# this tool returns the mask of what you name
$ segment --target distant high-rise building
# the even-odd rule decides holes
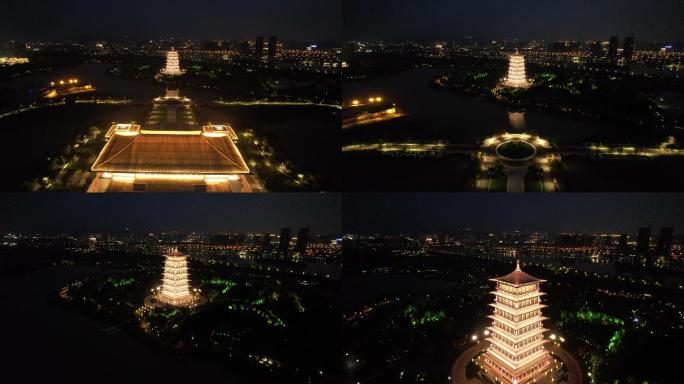
[[[267,233],[263,235],[262,244],[262,249],[265,250],[269,250],[271,247],[271,234]]]
[[[633,36],[629,36],[625,38],[623,53],[624,58],[627,65],[631,64],[633,57],[634,51],[635,39]]]
[[[674,229],[673,227],[662,227],[660,233],[658,240],[656,251],[656,256],[669,258],[672,246]]]
[[[608,54],[608,58],[611,64],[613,65],[617,65],[618,59],[618,50],[619,40],[618,36],[611,36],[610,39]]]
[[[602,43],[598,41],[595,41],[591,43],[591,53],[594,58],[600,58],[604,57],[604,51]]]
[[[239,50],[242,55],[246,55],[249,54],[250,50],[250,42],[248,41],[242,41],[239,46]]]
[[[280,233],[279,244],[279,251],[281,255],[286,256],[289,252],[289,246],[291,238],[291,229],[289,228],[282,228]]]
[[[264,36],[259,36],[256,38],[255,49],[255,57],[258,61],[259,60],[261,59],[263,55],[264,43]]]
[[[628,252],[628,238],[627,234],[621,234],[620,237],[618,245],[616,251],[616,257],[619,258],[623,258],[627,256]]]
[[[272,60],[273,59],[274,59],[277,53],[278,39],[276,36],[272,36],[269,38],[268,45],[268,58]]]
[[[644,227],[639,229],[637,241],[636,255],[640,262],[645,262],[649,265],[651,264],[650,251],[649,253],[650,247],[651,227]]]
[[[309,242],[309,235],[310,231],[309,228],[300,228],[298,232],[296,246],[296,250],[301,254],[299,255],[304,255]]]

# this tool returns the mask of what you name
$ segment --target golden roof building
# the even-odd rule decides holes
[[[196,121],[191,101],[178,95],[177,91],[167,91],[167,96],[155,99],[149,116],[144,127],[133,124],[113,124],[105,136],[108,140],[91,168],[96,175],[87,192],[252,192],[247,176],[251,173],[236,145],[238,137],[229,124],[199,126]]]

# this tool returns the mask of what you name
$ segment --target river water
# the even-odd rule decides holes
[[[63,69],[52,72],[41,72],[7,82],[0,82],[0,87],[3,91],[0,95],[0,103],[4,100],[10,105],[17,102],[22,103],[27,103],[35,100],[39,100],[42,94],[42,89],[49,86],[50,82],[65,79],[77,78],[82,83],[92,83],[97,89],[96,93],[84,94],[84,99],[94,95],[101,97],[126,98],[141,102],[149,102],[152,98],[163,95],[165,91],[164,85],[155,82],[143,83],[109,76],[105,74],[112,65],[100,63],[86,63],[67,69]],[[218,98],[213,93],[191,90],[183,93],[197,102],[207,102]]]
[[[437,90],[429,86],[434,78],[449,72],[447,68],[418,68],[399,73],[395,75],[361,82],[357,81],[345,83],[343,100],[358,99],[364,100],[374,96],[380,96],[389,101],[395,102],[399,108],[410,115],[400,119],[372,125],[362,126],[348,131],[347,141],[373,141],[378,139],[393,140],[449,140],[453,142],[470,143],[478,142],[489,136],[505,132],[524,132],[537,134],[559,144],[571,144],[595,140],[600,131],[603,136],[616,129],[597,122],[577,119],[554,113],[528,110],[523,113],[511,110],[505,105],[478,97]]]
[[[57,306],[49,301],[65,283],[90,273],[96,273],[98,269],[82,267],[51,267],[23,276],[0,280],[0,296],[4,309],[0,321],[0,326],[3,331],[3,359],[2,364],[4,377],[22,377],[21,382],[43,382],[47,377],[53,382],[119,382],[123,383],[138,382],[194,382],[200,376],[206,382],[238,383],[217,363],[186,357],[181,358],[161,353],[142,344],[110,323],[106,323]]]

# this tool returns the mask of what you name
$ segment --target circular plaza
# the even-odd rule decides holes
[[[480,362],[483,354],[489,346],[489,342],[485,341],[478,341],[468,348],[457,358],[452,367],[450,373],[450,384],[495,384],[502,383],[511,384],[500,380],[494,379],[487,375],[486,368]],[[538,384],[554,383],[583,384],[583,379],[582,372],[579,364],[575,358],[561,346],[559,342],[554,342],[549,344],[548,349],[553,361],[552,368],[545,375],[528,382]]]
[[[508,192],[522,192],[539,191],[552,192],[557,190],[556,182],[552,174],[552,165],[560,160],[549,141],[538,136],[524,133],[505,133],[485,139],[482,143],[478,156],[482,177],[478,177],[477,190],[488,190],[490,185],[495,181],[503,183],[505,188],[500,188]]]

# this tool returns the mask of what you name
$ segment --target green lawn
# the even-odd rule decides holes
[[[538,193],[540,193],[547,192],[544,187],[543,179],[539,178],[533,178],[531,179],[526,179],[525,182],[525,192]]]
[[[507,181],[506,179],[496,178],[490,178],[488,182],[487,192],[506,192],[507,190]]]

